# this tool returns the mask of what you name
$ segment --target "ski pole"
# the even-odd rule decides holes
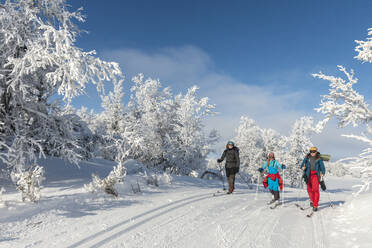
[[[284,166],[283,173],[283,187],[282,202],[283,207],[284,205],[285,191],[285,168]]]
[[[300,195],[303,188],[302,178],[300,174],[297,178],[297,183],[298,181],[297,186],[298,186],[297,195],[296,194],[297,198],[297,202],[298,206],[300,204],[299,199],[301,195]]]
[[[330,204],[330,208],[331,206],[333,209],[334,206],[333,201],[332,201],[330,192],[326,189],[326,190]],[[324,176],[322,176],[321,180],[325,181],[324,180]]]
[[[330,207],[334,208],[334,205],[332,199],[331,201],[330,193],[331,192],[327,191],[329,200],[330,202]]]
[[[260,179],[259,181],[260,177],[260,173],[258,171],[257,174],[258,175],[257,178],[256,192],[255,196],[255,200],[257,200],[258,192],[259,183]]]
[[[222,178],[223,188],[223,190],[226,190],[224,182],[223,168],[220,166],[220,163],[218,163],[219,170],[221,174]]]

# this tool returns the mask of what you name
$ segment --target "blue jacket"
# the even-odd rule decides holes
[[[278,169],[282,169],[282,167],[280,163],[275,160],[273,160],[271,161],[270,162],[269,166],[268,166],[266,161],[262,167],[263,170],[264,168],[264,171],[267,167],[268,169],[268,173],[270,174],[274,174],[278,173]]]
[[[325,168],[323,161],[321,158],[319,158],[316,160],[315,169],[317,172],[318,177],[320,177],[320,173],[322,173],[324,175],[326,171]],[[300,168],[303,168],[301,167],[306,166],[306,168],[305,172],[308,178],[310,178],[310,170],[311,164],[310,166],[309,156],[311,155],[307,155],[304,159],[302,163]]]
[[[279,169],[282,169],[282,165],[278,162],[275,160],[271,160],[268,166],[266,161],[262,167],[261,168],[265,170],[267,167],[269,175],[270,174],[277,174]],[[279,187],[280,187],[278,178],[277,180],[276,178],[275,181],[271,180],[271,178],[268,178],[268,188],[271,190],[275,191],[279,191]]]

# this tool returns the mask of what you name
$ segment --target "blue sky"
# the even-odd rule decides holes
[[[207,122],[207,128],[217,128],[225,139],[231,138],[242,114],[247,115],[257,120],[259,125],[273,128],[285,134],[294,120],[304,115],[311,115],[320,118],[313,109],[318,105],[322,94],[327,94],[328,86],[326,82],[312,78],[310,74],[321,71],[336,75],[336,66],[340,64],[355,69],[360,82],[356,88],[368,99],[372,99],[370,82],[372,65],[360,63],[354,59],[355,39],[365,39],[368,28],[372,26],[372,1],[335,1],[264,0],[246,1],[153,1],[147,0],[121,1],[75,0],[70,2],[73,8],[84,7],[83,13],[87,16],[87,21],[79,26],[90,32],[81,36],[76,44],[85,50],[97,50],[99,56],[105,59],[119,62],[127,78],[126,83],[128,89],[132,75],[142,72],[147,76],[160,79],[164,86],[171,86],[174,92],[184,91],[194,84],[200,85],[200,95],[210,97],[212,103],[217,103],[217,109],[221,114]],[[362,147],[359,143],[338,137],[342,133],[349,133],[354,130],[337,130],[332,122],[323,135],[314,138],[315,142],[322,148],[339,157],[356,154]],[[99,110],[99,103],[94,96],[92,89],[88,89],[89,97],[80,97],[75,100],[76,106],[85,105]]]

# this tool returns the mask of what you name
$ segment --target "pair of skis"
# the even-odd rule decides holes
[[[304,211],[313,207],[310,206],[308,207],[303,207],[296,203],[295,205],[301,210]],[[315,212],[312,208],[311,211],[311,212],[306,214],[306,217],[310,217],[309,218],[313,216]]]

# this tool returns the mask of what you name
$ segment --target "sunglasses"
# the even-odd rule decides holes
[[[318,151],[310,151],[310,153],[316,153]]]

